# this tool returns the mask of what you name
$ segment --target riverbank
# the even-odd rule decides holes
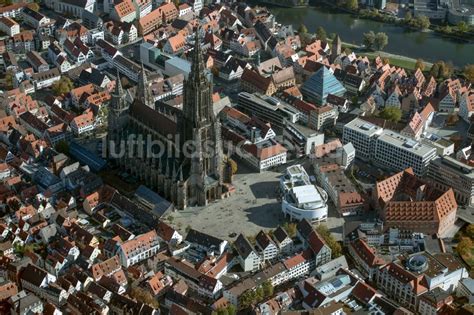
[[[421,32],[425,30],[413,26],[403,18],[395,15],[388,12],[372,8],[364,8],[362,9],[358,8],[353,10],[337,4],[337,1],[330,1],[324,0],[320,2],[313,2],[312,6],[318,10],[326,9],[335,14],[349,14],[354,18],[370,20],[382,23],[385,23],[395,25],[410,31],[417,31]],[[472,27],[466,26],[469,29],[466,31],[458,30],[458,27],[453,25],[444,27],[436,24],[430,24],[426,30],[432,31],[439,36],[457,41],[463,41],[467,43],[474,43],[474,28]],[[453,30],[446,32],[446,28]],[[415,21],[415,18],[410,19]],[[407,11],[411,13],[411,10]],[[471,28],[471,33],[469,30]]]
[[[360,47],[363,39],[363,34],[371,31],[378,32],[384,32],[389,36],[388,44],[384,49],[384,54],[391,54],[387,57],[393,59],[392,63],[406,66],[408,68],[412,68],[419,57],[428,63],[433,63],[439,60],[450,62],[457,67],[461,68],[468,64],[473,63],[472,51],[474,51],[474,44],[469,44],[457,42],[437,35],[431,31],[427,32],[411,31],[396,25],[379,22],[365,19],[354,18],[351,14],[340,13],[336,13],[332,10],[311,7],[299,9],[284,9],[271,6],[271,11],[275,16],[277,22],[286,25],[292,25],[296,30],[301,24],[305,25],[309,32],[314,33],[318,27],[323,27],[326,31],[328,35],[333,34],[338,34],[344,43]],[[358,49],[357,53],[366,53],[372,56],[373,52],[366,52]],[[407,62],[403,57],[411,58]]]
[[[382,58],[387,58],[389,59],[389,63],[390,65],[399,67],[404,68],[410,70],[415,70],[415,67],[417,60],[409,57],[398,55],[388,53],[379,51],[380,52],[357,52],[356,54],[363,56],[367,56],[368,58],[372,60],[379,56]],[[425,68],[431,68],[432,64],[432,63],[428,62],[424,62],[425,66]]]
[[[417,61],[418,60],[413,58],[401,55],[394,54],[382,51],[369,51],[365,50],[362,46],[344,42],[342,42],[342,48],[348,48],[352,51],[359,56],[365,56],[372,60],[379,56],[382,58],[388,58],[391,65],[404,68],[408,70],[415,70],[415,66]],[[425,68],[430,68],[433,63],[424,61]],[[328,40],[328,42],[332,42],[332,40]]]

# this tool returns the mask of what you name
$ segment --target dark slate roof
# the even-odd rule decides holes
[[[274,231],[273,236],[273,237],[278,243],[282,243],[288,236],[287,232],[280,226]]]
[[[262,230],[257,234],[256,240],[257,244],[263,249],[267,248],[269,245],[273,243],[273,242],[269,236]]]
[[[307,219],[304,219],[297,223],[297,230],[302,237],[307,240],[309,236],[313,231],[313,228],[311,224]]]
[[[237,251],[242,258],[245,259],[254,251],[253,247],[244,235],[240,234],[234,243],[234,245]]]
[[[71,142],[69,150],[70,154],[82,164],[89,165],[90,169],[96,172],[104,168],[107,164],[105,160],[100,157],[96,154],[90,151],[84,147],[74,142]]]
[[[21,276],[20,276],[22,281],[23,280],[37,287],[41,287],[40,286],[45,278],[46,278],[48,273],[44,270],[32,264],[28,264],[22,271]]]
[[[98,86],[100,86],[106,77],[106,74],[97,69],[93,68],[92,68],[91,72],[84,70],[80,73],[79,80],[82,84],[92,83]]]
[[[177,124],[157,111],[139,102],[134,102],[130,108],[130,112],[132,116],[136,118],[147,126],[155,130],[163,135],[172,134],[176,134],[177,130]]]
[[[213,248],[218,248],[223,241],[224,243],[224,240],[218,238],[207,234],[202,232],[197,231],[193,229],[191,229],[188,233],[185,240],[190,243],[192,243],[200,245],[208,248],[215,247]]]
[[[143,201],[153,212],[158,218],[164,215],[166,211],[172,208],[172,204],[164,198],[148,188],[144,185],[140,185],[134,194]]]

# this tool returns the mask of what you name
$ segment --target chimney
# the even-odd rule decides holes
[[[256,139],[256,128],[254,125],[251,129],[250,136],[250,141],[253,143],[255,143]]]

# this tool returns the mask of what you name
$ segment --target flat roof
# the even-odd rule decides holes
[[[384,130],[380,136],[379,135],[378,141],[382,141],[388,143],[393,146],[397,147],[405,151],[407,151],[419,156],[425,156],[432,152],[436,152],[436,149],[430,146],[423,144],[420,142],[408,137],[406,137],[400,134],[390,130]]]
[[[356,118],[345,125],[344,124],[344,128],[348,128],[354,130],[358,132],[366,135],[370,137],[383,132],[383,128],[377,126],[359,118]]]
[[[287,127],[294,129],[298,132],[304,136],[308,138],[309,137],[317,136],[322,133],[320,133],[317,131],[313,129],[307,127],[300,124],[297,124],[289,122],[287,123]]]
[[[460,172],[465,176],[469,178],[474,179],[474,167],[457,160],[456,159],[449,156],[444,156],[439,158],[432,161],[432,162],[441,164],[445,166],[455,170],[455,171]]]
[[[305,185],[303,186],[299,186],[295,187],[292,189],[293,193],[297,200],[299,204],[311,203],[315,202],[322,201],[322,199],[319,193],[314,185]]]

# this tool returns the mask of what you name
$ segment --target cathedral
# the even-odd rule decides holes
[[[125,95],[119,78],[113,92],[108,115],[108,142],[107,153],[110,161],[121,169],[135,176],[143,183],[173,203],[178,210],[191,206],[203,206],[214,200],[222,198],[223,190],[223,159],[221,135],[221,126],[213,111],[212,95],[213,91],[211,80],[207,77],[198,32],[196,32],[195,48],[193,52],[191,73],[184,83],[184,97],[182,110],[153,99],[143,65],[134,101],[130,105],[125,99]]]

